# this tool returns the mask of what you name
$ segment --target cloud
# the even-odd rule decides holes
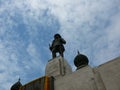
[[[30,57],[30,60],[26,62],[25,61],[26,65],[28,64],[30,70],[31,68],[38,68],[39,67],[39,69],[41,72],[44,72],[44,70],[43,67],[46,67],[44,66],[43,61],[39,60],[42,57],[39,55],[39,52],[37,52],[37,49],[36,46],[33,43],[31,43],[28,45],[27,51]],[[29,65],[28,62],[29,62]],[[30,61],[30,62],[29,61]],[[39,63],[38,62],[39,62]],[[35,65],[35,66],[34,66]]]
[[[65,58],[67,59],[74,69],[73,61],[78,49],[82,53],[88,56],[91,66],[97,66],[120,55],[119,48],[120,50],[120,37],[119,32],[120,25],[119,27],[120,22],[119,18],[120,14],[120,4],[119,0],[99,0],[101,1],[93,0],[92,1],[86,0],[77,0],[73,2],[72,0],[9,0],[1,0],[0,3],[0,61],[1,59],[0,68],[0,88],[3,90],[7,90],[20,76],[23,84],[32,80],[41,75],[44,75],[44,70],[47,60],[51,58],[50,52],[48,48],[48,44],[52,41],[54,33],[60,33],[67,42],[65,46],[66,49],[65,54]]]
[[[79,49],[81,53],[82,53],[86,54],[89,58],[90,62],[90,65],[95,66],[99,65],[103,63],[120,55],[120,53],[116,50],[119,50],[120,49],[119,44],[119,27],[119,20],[116,24],[115,18],[117,18],[118,20],[119,14],[120,9],[119,4],[120,4],[118,0],[112,0],[110,3],[108,0],[104,0],[98,1],[94,0],[90,1],[86,0],[79,0],[81,1],[72,2],[69,4],[64,5],[61,10],[65,10],[63,11],[66,12],[66,15],[63,14],[65,17],[65,19],[62,19],[62,13],[59,15],[58,16],[62,24],[61,23],[61,28],[59,31],[66,39],[68,41],[68,45],[66,46],[67,50],[71,50],[66,52],[71,62],[74,58],[70,59],[76,55],[72,53],[70,55],[70,52],[73,51],[71,52],[77,53],[75,52]],[[57,8],[61,8],[59,4],[57,7]],[[54,12],[56,10],[57,12],[56,8],[53,8]],[[117,34],[109,33],[112,32],[116,33]],[[68,5],[70,7],[64,7]],[[104,55],[104,52],[106,52],[106,55]],[[112,39],[111,41],[109,40]],[[114,40],[114,45],[113,43]],[[116,29],[117,27],[117,31]],[[110,55],[112,56],[109,56]]]
[[[1,79],[0,84],[1,84],[0,88],[3,90],[7,90],[10,85],[10,81],[11,82],[18,77],[18,73],[21,71],[19,67],[18,69],[17,57],[16,54],[17,54],[15,50],[10,46],[8,46],[8,42],[10,45],[10,42],[6,40],[4,41],[6,42],[1,41],[0,44],[0,59],[1,63],[0,64],[0,81]],[[14,79],[11,80],[11,78],[14,78],[10,76],[14,76],[12,75],[16,74],[16,77],[15,75]]]
[[[5,2],[1,2],[0,9],[0,56],[1,63],[0,64],[0,85],[1,83],[0,89],[4,90],[8,90],[12,84],[16,82],[19,77],[23,80],[22,81],[23,84],[28,82],[36,78],[37,77],[44,75],[44,72],[45,64],[49,58],[48,57],[50,56],[47,56],[48,50],[49,49],[45,49],[49,46],[47,45],[50,43],[45,41],[49,41],[50,37],[58,30],[59,30],[59,23],[56,18],[52,15],[50,13],[48,9],[45,4],[43,5],[42,6],[42,2],[37,0],[33,1],[31,0],[27,1],[29,0],[22,1],[14,0],[9,1],[7,0]],[[45,55],[40,55],[43,54]]]

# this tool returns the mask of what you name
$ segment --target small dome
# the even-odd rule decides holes
[[[13,86],[12,84],[11,90],[19,90],[19,89],[22,85],[20,81],[20,80],[19,78],[18,82],[16,82]]]
[[[74,64],[77,68],[78,69],[84,66],[88,65],[89,61],[87,57],[87,56],[84,55],[79,53],[79,52],[78,50],[78,55],[76,56],[74,60]]]

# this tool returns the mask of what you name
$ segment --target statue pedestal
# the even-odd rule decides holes
[[[59,56],[60,57],[57,57],[53,59],[49,60],[48,64],[46,66],[45,75],[48,76],[52,76],[56,78],[59,77],[67,75],[73,72],[72,71],[72,70],[69,64],[68,63],[63,57]]]

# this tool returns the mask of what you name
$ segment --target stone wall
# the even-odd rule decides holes
[[[83,68],[78,70],[73,73],[63,77],[56,79],[54,83],[55,83],[55,90],[96,90],[96,88],[97,88],[95,84],[94,77],[92,70],[92,68],[88,66],[84,67]]]
[[[111,61],[97,67],[93,68],[89,67],[91,66],[86,66],[78,70],[73,72],[73,73],[63,76],[59,78],[56,78],[54,82],[55,83],[54,87],[55,85],[55,90],[120,90],[120,57],[118,58],[117,58]]]
[[[118,58],[117,58],[111,61],[99,66],[98,68],[97,66],[97,69],[99,72],[104,84],[106,88],[106,90],[120,90],[120,57]]]
[[[56,59],[50,60],[46,66],[45,74],[48,78],[48,76],[52,78],[52,81],[48,80],[48,81],[52,82],[52,84],[48,84],[48,83],[45,85],[49,85],[53,88],[51,89],[49,88],[45,89],[44,86],[44,77],[41,79],[37,79],[33,81],[28,83],[28,84],[22,86],[20,90],[24,90],[24,87],[25,88],[30,88],[25,90],[39,90],[35,88],[40,88],[40,90],[115,90],[120,90],[120,57],[117,58],[113,60],[99,66],[94,68],[89,67],[91,66],[86,66],[79,69],[73,72],[72,71],[70,66],[67,61],[63,58],[61,57],[57,57]],[[40,81],[41,83],[37,82]]]

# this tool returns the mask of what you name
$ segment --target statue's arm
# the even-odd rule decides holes
[[[52,52],[53,46],[53,45],[55,41],[53,39],[51,46],[49,43],[49,48]]]
[[[66,41],[62,38],[61,37],[61,42],[64,44],[66,44]]]

